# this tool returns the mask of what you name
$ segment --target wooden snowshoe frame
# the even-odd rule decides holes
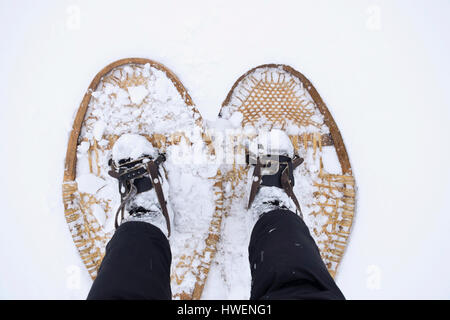
[[[81,193],[78,189],[76,181],[77,148],[80,142],[80,134],[85,123],[85,119],[92,94],[101,82],[117,68],[127,65],[143,65],[148,64],[152,67],[164,72],[174,85],[187,106],[191,106],[196,116],[195,124],[204,129],[203,121],[190,96],[185,88],[175,74],[161,64],[151,60],[142,58],[126,58],[112,63],[105,67],[94,77],[87,90],[77,111],[68,143],[65,161],[64,176],[62,188],[65,217],[77,249],[92,279],[95,279],[104,254],[104,248],[112,235],[111,231],[106,234],[99,225],[95,223],[95,218],[89,209],[90,205],[99,201],[95,196]],[[173,298],[188,299],[200,299],[210,266],[216,251],[216,245],[219,238],[221,224],[223,200],[220,170],[214,180],[215,204],[216,208],[209,226],[209,234],[205,240],[206,244],[202,252],[195,252],[195,256],[182,256],[176,267],[193,272],[197,281],[191,291],[178,294]],[[168,136],[155,134],[146,137],[156,148],[163,149],[168,145],[178,143],[182,137],[177,134]],[[98,152],[102,147],[95,144],[90,146],[89,153],[93,155],[90,159],[91,173],[95,173],[95,167],[99,168],[98,159]],[[124,83],[117,82],[120,86],[139,85],[140,79],[127,79]],[[183,283],[185,273],[174,275],[170,278],[178,284]],[[208,136],[203,133],[203,139],[207,145],[210,153],[214,153],[212,144]],[[105,148],[111,149],[118,136],[108,136],[109,143]],[[201,261],[198,265],[192,266],[194,260]],[[106,205],[107,210],[115,210]]]
[[[355,209],[355,183],[348,155],[340,132],[331,114],[317,91],[310,81],[302,74],[289,66],[277,64],[267,64],[253,68],[239,78],[234,84],[222,105],[220,117],[225,108],[240,112],[243,114],[242,127],[247,124],[254,125],[263,117],[265,123],[278,128],[285,129],[287,120],[299,127],[318,126],[311,117],[313,108],[318,109],[323,116],[323,122],[330,129],[326,134],[308,133],[289,136],[298,155],[300,147],[303,151],[312,148],[314,155],[320,155],[320,171],[314,183],[315,209],[311,214],[315,216],[320,215],[327,217],[327,221],[320,230],[315,228],[309,231],[324,240],[318,241],[322,257],[330,273],[334,277],[347,245],[351,230]],[[242,192],[236,190],[237,185],[246,179],[249,166],[235,164],[229,172],[223,172],[223,185],[231,183],[231,192],[224,191],[225,197],[224,212],[228,212],[234,198],[242,197]],[[325,171],[322,164],[322,149],[326,146],[334,146],[343,174],[332,174]],[[295,91],[296,83],[295,78],[299,80],[314,102],[313,105],[305,94],[300,95]],[[263,72],[263,76],[253,77],[255,71]]]

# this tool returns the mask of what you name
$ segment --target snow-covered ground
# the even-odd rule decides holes
[[[450,19],[450,4],[447,0],[423,1],[358,0],[282,1],[257,0],[247,1],[12,1],[0,0],[0,102],[0,169],[0,196],[2,229],[0,233],[0,298],[84,299],[90,287],[91,281],[75,249],[64,219],[61,194],[64,155],[73,116],[91,79],[106,64],[123,57],[145,57],[161,62],[177,74],[190,93],[200,112],[208,120],[215,120],[222,101],[237,78],[252,67],[270,62],[289,64],[303,73],[312,81],[327,104],[343,135],[354,171],[358,187],[357,211],[351,240],[337,276],[337,283],[349,299],[450,298],[450,165],[450,87]],[[221,298],[220,287],[213,295],[209,287],[210,297]]]

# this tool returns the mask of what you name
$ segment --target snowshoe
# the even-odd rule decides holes
[[[149,185],[149,180],[133,179],[132,174],[165,177],[170,183],[170,189],[163,193],[174,213],[172,222],[160,224],[167,227],[172,254],[171,285],[174,299],[200,299],[216,249],[216,244],[219,237],[222,216],[221,181],[216,167],[212,166],[208,160],[215,154],[211,142],[205,132],[204,123],[191,98],[179,79],[163,65],[147,59],[130,58],[117,61],[107,66],[96,75],[84,96],[75,118],[67,149],[63,186],[63,199],[66,219],[75,244],[90,275],[94,279],[105,252],[105,248],[124,212],[141,214],[143,210],[124,199],[133,192],[145,194],[146,188],[155,187],[156,183]],[[114,144],[119,138],[129,134],[143,136],[159,153],[155,155],[142,154],[134,160],[117,157],[110,167]],[[162,160],[159,155],[168,155],[162,169],[158,162]],[[169,208],[162,210],[165,216],[169,216]],[[126,186],[121,197],[118,188]],[[162,201],[156,201],[155,205],[161,206]],[[156,166],[148,166],[149,160]],[[120,213],[116,221],[116,212]]]
[[[355,181],[347,152],[340,132],[331,114],[319,94],[309,80],[299,72],[286,65],[269,64],[257,67],[242,75],[235,83],[223,103],[219,116],[222,121],[229,121],[232,127],[240,128],[234,136],[229,138],[228,142],[237,153],[232,164],[222,168],[224,192],[224,207],[226,215],[223,221],[222,233],[217,256],[217,266],[224,278],[224,283],[229,289],[229,297],[240,299],[248,297],[235,294],[232,288],[238,286],[241,292],[250,292],[250,271],[237,273],[236,270],[248,270],[248,248],[243,244],[248,243],[252,227],[256,219],[248,214],[243,217],[242,212],[251,205],[249,210],[260,186],[254,181],[262,177],[258,170],[265,167],[255,160],[251,163],[242,159],[248,158],[248,140],[275,129],[284,131],[290,138],[293,148],[293,156],[287,157],[284,165],[289,167],[285,179],[295,181],[291,189],[294,193],[288,196],[295,203],[289,207],[294,212],[301,214],[320,250],[323,259],[330,273],[334,277],[348,243],[355,211]]]

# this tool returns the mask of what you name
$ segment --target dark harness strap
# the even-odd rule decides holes
[[[301,207],[298,200],[293,191],[294,181],[293,172],[304,160],[303,158],[296,156],[292,159],[286,156],[264,156],[256,158],[256,161],[247,154],[247,163],[251,164],[251,160],[253,160],[255,166],[252,178],[252,182],[247,209],[251,206],[261,185],[266,186],[274,186],[283,189],[286,193],[293,201],[298,211],[298,213],[303,219]],[[271,175],[262,175],[261,170],[272,166],[276,164],[276,169],[272,168],[276,172]]]
[[[171,233],[170,220],[165,199],[164,197],[158,168],[160,164],[166,160],[165,156],[161,154],[154,161],[150,156],[145,156],[135,160],[130,161],[129,159],[119,161],[119,167],[117,167],[111,159],[109,163],[112,169],[108,172],[110,176],[118,179],[119,183],[119,190],[121,197],[121,203],[115,215],[115,228],[117,229],[120,225],[118,217],[122,221],[124,217],[124,212],[126,204],[137,194],[150,190],[154,188],[163,214],[165,218],[169,237]]]
[[[147,170],[151,178],[151,181],[154,188],[160,205],[162,210],[162,212],[166,220],[166,224],[168,231],[168,236],[170,236],[171,232],[170,224],[170,220],[164,196],[158,171],[158,165],[154,162],[151,159],[147,164]]]

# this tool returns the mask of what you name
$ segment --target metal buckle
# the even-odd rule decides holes
[[[261,175],[263,176],[268,175],[272,175],[276,174],[279,170],[280,166],[279,157],[278,155],[274,156],[270,155],[265,155],[261,157],[260,156],[259,160],[261,164]]]

